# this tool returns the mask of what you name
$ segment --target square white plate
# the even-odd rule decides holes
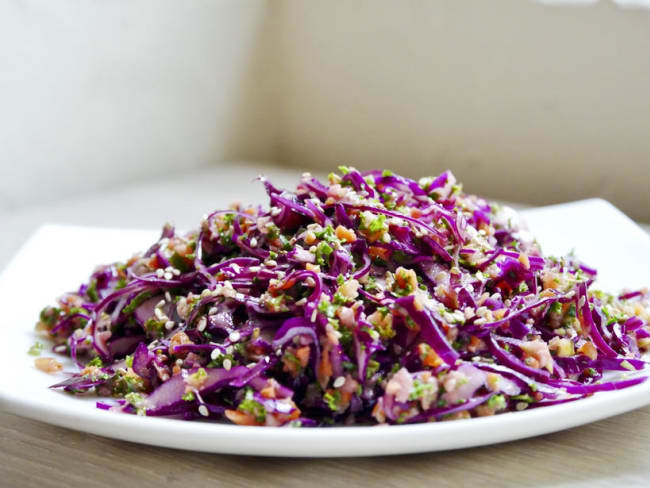
[[[40,310],[63,292],[77,288],[97,264],[124,259],[137,250],[145,249],[157,238],[158,232],[48,225],[41,228],[24,246],[0,277],[0,371],[0,405],[8,411],[49,423],[104,436],[161,446],[222,453],[279,456],[358,456],[396,454],[452,449],[490,444],[548,433],[598,420],[650,404],[650,382],[624,390],[597,394],[590,398],[562,405],[488,417],[428,424],[378,427],[284,428],[247,427],[197,421],[191,422],[162,418],[140,417],[95,409],[96,398],[79,398],[48,389],[58,378],[36,370],[27,351],[37,338],[32,329]],[[582,261],[599,269],[598,287],[615,292],[624,287],[637,288],[650,285],[650,237],[609,203],[602,200],[588,200],[525,211],[523,215],[547,254],[562,254],[574,249]]]

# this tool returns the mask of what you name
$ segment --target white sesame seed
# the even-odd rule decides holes
[[[212,294],[211,293],[210,290],[206,288],[206,289],[203,290],[200,296],[202,297],[200,298],[205,298]]]
[[[227,358],[223,361],[223,365],[224,369],[228,371],[232,368],[232,364],[231,360]]]
[[[333,385],[334,388],[338,388],[342,387],[345,383],[346,379],[342,376],[339,376],[334,380]]]
[[[171,295],[168,290],[167,292],[166,290],[165,295],[165,299],[167,302],[171,302],[172,300]]]
[[[250,268],[249,266],[249,271],[254,272],[259,272],[261,270],[260,266],[251,266]]]
[[[273,207],[275,208],[271,209],[271,214],[272,216],[276,216],[280,214],[282,211],[283,210],[278,207]]]
[[[210,356],[212,360],[216,360],[221,354],[221,351],[217,348],[216,348],[212,350]]]
[[[166,300],[161,300],[156,304],[156,308],[160,308],[164,306],[166,302],[164,301]]]
[[[178,269],[174,268],[173,267],[171,271],[174,276],[179,276],[181,273],[182,272]]]
[[[156,269],[155,273],[158,278],[162,278],[164,274],[164,270],[160,268]]]
[[[164,314],[159,308],[155,308],[154,310],[154,314],[157,319],[161,321],[166,319],[167,318]]]
[[[250,241],[250,246],[252,247],[256,247],[258,243],[257,239],[254,236]]]
[[[175,363],[177,364],[175,365],[182,366],[183,362],[183,359],[179,359],[181,358],[177,359]]]
[[[239,332],[237,331],[233,331],[233,332],[229,334],[229,340],[232,342],[236,342],[240,340],[241,336]]]
[[[165,329],[170,330],[175,326],[175,322],[174,322],[170,320],[165,323]]]
[[[173,268],[172,266],[167,266],[165,269],[165,271],[170,272],[172,272]]]
[[[234,351],[234,347],[230,345],[226,347],[226,354],[230,354],[229,355],[233,353]]]
[[[459,310],[457,310],[452,314],[456,321],[463,321],[465,320],[465,316],[463,312]]]
[[[272,259],[267,259],[265,262],[266,265],[270,267],[274,267],[277,266],[277,261],[276,261]]]
[[[311,315],[310,321],[313,322],[315,322],[317,317],[317,313],[318,313],[317,309],[314,309]]]
[[[299,300],[295,303],[295,305],[300,306],[304,305],[307,301],[307,299],[306,297]]]
[[[54,348],[54,351],[58,353],[58,352],[62,352],[66,351],[67,347],[66,345],[59,345]]]
[[[205,329],[207,325],[207,321],[205,317],[201,317],[198,322],[197,326],[197,330],[202,333]]]
[[[165,280],[171,280],[173,278],[173,274],[170,272],[165,272],[163,276]]]
[[[218,309],[215,307],[211,307],[208,312],[208,315],[212,316],[218,313]]]
[[[206,417],[209,416],[209,412],[206,406],[204,405],[200,405],[198,408],[198,410],[201,415]]]

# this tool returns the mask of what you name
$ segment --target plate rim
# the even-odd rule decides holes
[[[22,416],[54,425],[117,439],[163,447],[209,452],[286,457],[343,457],[393,455],[456,449],[497,443],[555,432],[617,415],[650,404],[650,381],[622,390],[598,393],[588,398],[563,404],[494,416],[433,423],[381,426],[342,426],[318,428],[269,428],[200,421],[188,422],[167,418],[126,415],[88,407],[88,403],[78,402],[79,408],[50,410],[44,401],[26,399],[6,388],[10,383],[0,375],[0,409]],[[22,255],[39,236],[53,227],[128,232],[155,232],[141,229],[126,229],[53,224],[44,224],[35,231],[9,262],[0,275],[1,285]],[[611,203],[601,199],[589,199],[574,202],[522,210],[522,214],[560,207],[583,205],[606,205],[639,230],[650,247],[650,236]],[[478,443],[475,433],[477,429],[485,435]],[[361,450],[358,446],[360,433],[365,447]],[[0,328],[0,337],[12,334]],[[268,444],[284,446],[281,450]]]

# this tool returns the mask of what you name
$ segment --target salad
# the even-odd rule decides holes
[[[223,421],[241,425],[306,426],[400,424],[461,419],[549,406],[574,401],[598,392],[629,387],[645,381],[643,352],[650,348],[650,295],[646,289],[614,296],[591,289],[597,272],[572,256],[546,257],[512,210],[464,192],[450,171],[415,181],[387,171],[362,171],[342,166],[324,183],[305,173],[294,191],[282,190],[260,177],[269,198],[269,207],[236,205],[203,217],[197,230],[181,234],[168,224],[150,248],[122,262],[99,266],[85,283],[42,310],[36,329],[54,342],[53,351],[70,357],[79,368],[53,387],[77,395],[99,395],[98,408],[140,415]],[[63,366],[56,358],[38,357],[35,365],[46,372],[60,371]]]

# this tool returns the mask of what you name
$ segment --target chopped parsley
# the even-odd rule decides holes
[[[252,414],[255,418],[256,422],[261,423],[265,422],[267,412],[263,404],[254,399],[253,392],[249,387],[246,391],[245,396],[238,406],[238,410]]]
[[[43,344],[38,341],[36,341],[28,350],[28,354],[32,355],[33,356],[39,356],[41,353],[43,349]]]
[[[340,406],[341,398],[341,393],[338,389],[336,390],[328,391],[323,395],[323,399],[329,408],[331,410],[335,412],[339,410]]]

